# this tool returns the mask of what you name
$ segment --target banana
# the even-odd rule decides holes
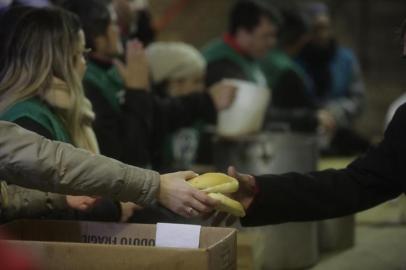
[[[207,173],[196,177],[188,181],[192,186],[205,192],[210,193],[232,193],[237,192],[239,184],[237,180],[225,174],[219,173]]]
[[[243,206],[239,202],[232,199],[222,194],[228,194],[236,192],[238,190],[239,184],[236,179],[225,174],[219,173],[207,173],[196,177],[188,181],[192,186],[207,193],[212,198],[219,201],[219,204],[216,209],[219,211],[226,212],[236,216],[241,217],[245,216],[245,212]]]
[[[217,210],[222,212],[226,212],[235,216],[239,217],[243,217],[245,216],[245,212],[243,207],[239,202],[232,199],[220,193],[210,193],[207,195],[220,202],[219,207],[218,205]]]

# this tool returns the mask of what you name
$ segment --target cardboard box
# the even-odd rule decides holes
[[[60,270],[93,270],[112,269],[116,270],[135,269],[150,269],[159,270],[163,269],[212,270],[231,270],[236,269],[236,230],[229,228],[218,228],[202,227],[200,237],[200,244],[198,249],[167,248],[155,247],[156,225],[104,223],[93,222],[57,221],[27,221],[23,220],[6,224],[1,227],[10,235],[7,240],[13,245],[26,248],[41,260],[45,269]]]

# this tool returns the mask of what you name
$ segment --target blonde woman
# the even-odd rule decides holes
[[[0,60],[2,64],[0,70],[0,105],[1,119],[14,122],[49,139],[72,144],[77,147],[85,149],[96,154],[99,150],[91,125],[94,115],[90,104],[84,96],[81,82],[86,66],[85,55],[87,51],[85,47],[85,38],[79,22],[74,14],[58,9],[13,8],[1,17],[0,43]],[[149,189],[156,190],[159,186],[159,192],[162,196],[162,204],[181,215],[189,217],[198,215],[202,212],[209,211],[215,202],[202,193],[197,193],[188,186],[184,180],[192,176],[193,172],[161,176],[160,184],[149,185]],[[68,205],[81,205],[76,208],[93,204],[95,199],[87,197],[67,197]],[[62,205],[66,198],[55,194],[55,198],[49,198],[43,201],[56,205]],[[25,196],[49,196],[49,194],[29,192]],[[183,178],[183,181],[166,182],[165,180]],[[139,193],[148,193],[152,190],[143,190]],[[81,183],[84,189],[89,188],[85,183]],[[25,175],[28,182],[31,175]]]

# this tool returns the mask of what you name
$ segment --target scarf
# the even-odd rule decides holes
[[[92,153],[99,154],[99,149],[96,137],[92,127],[92,123],[95,118],[95,113],[93,112],[91,102],[87,98],[83,98],[82,105],[80,109],[80,118],[78,131],[74,134],[71,134],[72,141],[75,146],[92,152]],[[70,96],[70,92],[65,82],[57,78],[53,78],[51,90],[47,92],[44,96],[45,101],[59,112],[62,116],[66,114],[67,111],[73,108],[74,104]]]

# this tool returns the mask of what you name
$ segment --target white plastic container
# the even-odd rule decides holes
[[[266,112],[270,101],[270,90],[266,88],[257,85],[252,82],[234,79],[227,79],[227,83],[228,81],[237,87],[236,97],[231,107],[219,113],[217,131],[219,136],[228,137],[236,137],[255,133],[261,130]]]

